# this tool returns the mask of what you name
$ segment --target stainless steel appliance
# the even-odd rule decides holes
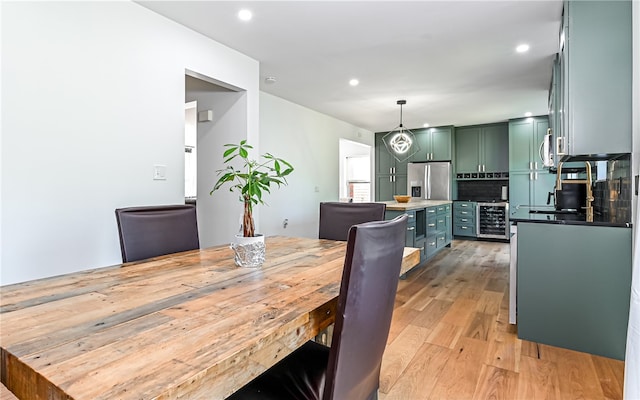
[[[451,200],[451,162],[421,162],[419,163],[408,163],[408,193],[414,198],[432,200]]]
[[[478,238],[488,238],[509,240],[510,236],[509,213],[509,203],[505,202],[477,202],[476,219],[477,220],[476,233]]]

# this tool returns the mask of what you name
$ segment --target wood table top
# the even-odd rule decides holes
[[[304,238],[270,237],[266,239],[267,252],[265,264],[259,269],[240,268],[234,265],[232,252],[227,245],[164,256],[158,258],[0,287],[0,381],[21,399],[149,399],[198,398],[217,399],[226,397],[331,324],[334,319],[347,242]],[[419,250],[406,248],[401,274],[419,263]]]

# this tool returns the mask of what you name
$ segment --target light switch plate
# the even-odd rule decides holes
[[[166,180],[166,166],[164,165],[154,165],[153,168],[154,168],[153,177],[154,180]]]

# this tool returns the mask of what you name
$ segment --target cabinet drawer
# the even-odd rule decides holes
[[[438,234],[436,238],[436,247],[439,249],[447,245],[447,241],[445,232],[440,234]]]
[[[454,219],[454,223],[460,225],[475,225],[476,223],[476,219],[474,215],[473,217],[467,216],[456,216]]]
[[[453,234],[456,236],[465,236],[476,237],[476,229],[475,225],[463,225],[455,223],[453,229]]]
[[[428,236],[426,239],[425,245],[425,249],[426,257],[428,258],[435,254],[438,248],[437,245],[438,243],[437,236],[433,235],[435,236]]]
[[[447,219],[445,215],[441,215],[436,217],[436,230],[445,232],[447,229],[448,228]]]
[[[438,230],[437,221],[438,218],[434,215],[435,216],[428,216],[427,219],[427,224],[426,235],[429,236],[434,234]]]
[[[426,209],[427,217],[428,219],[430,215],[431,216],[437,214],[438,211],[436,206],[432,206],[434,207],[427,207]]]
[[[457,201],[453,203],[453,207],[454,211],[461,210],[471,209],[475,210],[476,206],[476,202],[459,202]]]
[[[446,204],[447,205],[441,205],[436,207],[436,212],[438,215],[442,214],[446,214],[450,209],[450,205]]]
[[[468,210],[464,209],[462,210],[455,210],[454,213],[454,218],[468,218],[475,219],[475,215],[476,215],[475,209],[471,210]]]

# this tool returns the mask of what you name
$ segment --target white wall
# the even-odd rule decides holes
[[[114,212],[114,208],[135,205],[182,203],[184,194],[184,122],[185,70],[193,71],[246,90],[246,134],[252,141],[258,137],[259,66],[257,62],[166,19],[132,2],[1,2],[2,64],[2,102],[1,193],[0,284],[6,284],[117,263],[121,261]],[[167,165],[167,181],[152,181],[153,164]],[[222,218],[237,219],[222,212]]]
[[[260,92],[260,153],[269,152],[290,162],[295,169],[290,178],[288,186],[274,190],[265,199],[269,205],[257,207],[260,214],[258,230],[268,235],[285,235],[290,236],[317,237],[318,232],[319,202],[324,201],[337,201],[339,197],[339,140],[342,138],[373,146],[374,142],[373,133],[266,93]],[[288,228],[283,228],[283,219],[289,219]]]

